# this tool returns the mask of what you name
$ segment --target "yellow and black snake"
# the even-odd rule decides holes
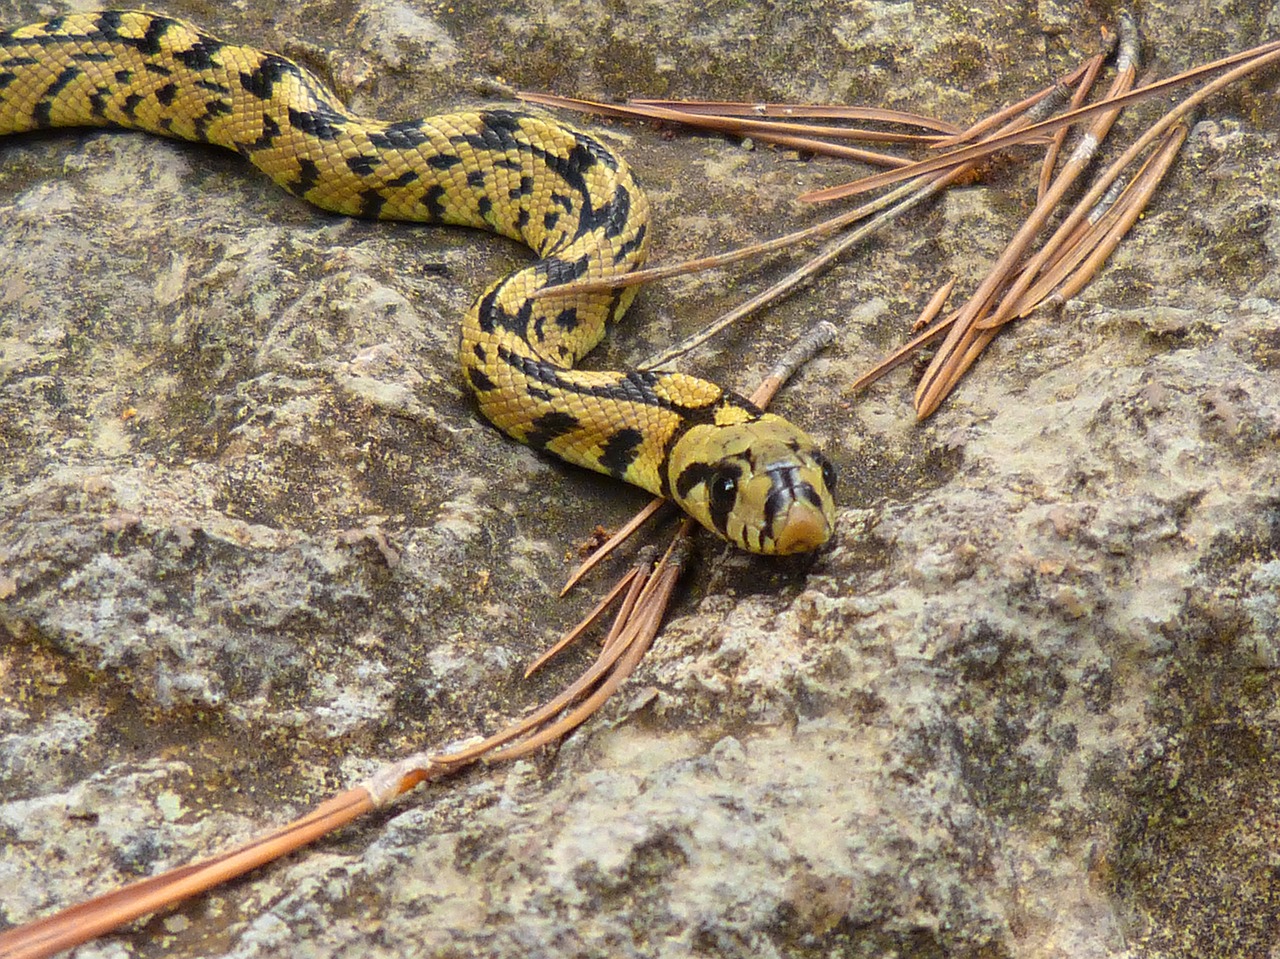
[[[539,256],[535,262],[493,283],[468,311],[463,323],[459,360],[484,416],[517,440],[672,499],[709,530],[752,552],[784,554],[813,550],[828,540],[834,523],[833,468],[804,431],[711,382],[676,373],[582,371],[571,368],[628,308],[636,289],[531,299],[537,289],[632,271],[645,260],[649,236],[649,205],[623,161],[594,138],[548,119],[500,110],[466,112],[388,123],[350,114],[313,74],[282,56],[217,40],[184,22],[149,12],[110,11],[66,16],[0,33],[0,135],[58,127],[101,126],[127,128],[234,149],[291,193],[327,210],[357,216],[436,222],[483,228],[524,242]]]

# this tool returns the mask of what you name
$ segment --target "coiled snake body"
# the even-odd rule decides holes
[[[482,228],[520,240],[536,252],[538,260],[490,285],[465,316],[459,350],[463,372],[485,416],[518,441],[670,498],[716,534],[754,553],[792,553],[815,549],[828,539],[833,525],[833,469],[809,437],[794,425],[707,381],[676,373],[583,371],[571,368],[627,309],[636,289],[531,299],[535,291],[575,280],[630,272],[643,262],[648,246],[649,207],[624,162],[597,141],[569,127],[540,117],[497,110],[458,113],[392,123],[352,115],[311,73],[279,55],[222,42],[181,21],[142,11],[112,11],[68,16],[0,33],[0,135],[57,127],[110,126],[214,144],[237,151],[288,191],[324,209],[357,216],[436,222]]]

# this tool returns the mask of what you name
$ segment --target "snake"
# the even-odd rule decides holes
[[[673,371],[600,371],[574,368],[628,309],[639,287],[558,294],[554,288],[628,273],[643,266],[650,242],[650,204],[624,160],[595,137],[544,116],[501,109],[481,109],[392,122],[356,115],[308,69],[276,53],[223,41],[186,22],[149,11],[112,11],[68,15],[0,32],[0,136],[66,127],[106,127],[138,131],[233,149],[294,196],[335,214],[481,228],[520,241],[532,250],[535,260],[488,285],[463,317],[458,355],[463,376],[485,418],[516,440],[571,463],[612,476],[670,500],[715,535],[751,553],[782,555],[813,551],[828,541],[834,529],[836,470],[812,438],[791,422],[708,380]]]

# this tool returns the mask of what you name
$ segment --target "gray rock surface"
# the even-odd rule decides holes
[[[905,371],[854,397],[846,385],[901,337],[922,301],[954,271],[969,289],[1028,210],[1032,170],[1012,163],[918,214],[749,327],[716,341],[690,365],[748,389],[788,337],[819,317],[841,326],[839,345],[795,380],[778,405],[825,440],[844,475],[840,536],[814,563],[764,563],[705,542],[700,567],[642,670],[605,713],[553,754],[441,783],[307,853],[79,952],[79,956],[966,957],[1273,957],[1280,937],[1280,671],[1280,110],[1274,72],[1212,102],[1155,204],[1096,281],[1062,312],[1008,330],[935,419],[916,425]],[[306,809],[389,758],[491,729],[564,683],[588,652],[527,683],[520,668],[593,599],[554,600],[576,542],[625,518],[644,497],[536,457],[479,421],[454,369],[456,321],[483,282],[522,261],[513,245],[462,231],[337,220],[289,198],[233,156],[138,136],[75,132],[0,141],[0,922],[16,923],[237,842]],[[212,5],[180,1],[166,7],[218,33],[306,58],[356,107],[393,118],[484,102],[480,82],[575,94],[862,102],[908,108],[964,123],[1047,83],[1096,49],[1110,9],[1066,0],[969,6],[950,3],[388,2]],[[600,131],[630,158],[657,205],[657,257],[667,261],[726,248],[815,217],[790,197],[850,176],[841,163],[616,123]],[[1184,0],[1142,6],[1146,56],[1165,75],[1280,34],[1280,6]],[[696,328],[784,268],[763,264],[652,287],[596,363],[623,364]],[[88,5],[0,0],[6,25]]]

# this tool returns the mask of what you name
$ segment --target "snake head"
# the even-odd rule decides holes
[[[721,424],[699,424],[688,429],[675,443],[667,461],[667,477],[671,498],[688,514],[722,538],[749,552],[772,555],[785,555],[815,550],[826,542],[833,531],[835,510],[832,494],[837,472],[810,437],[785,419],[768,413],[755,415],[750,421]]]

